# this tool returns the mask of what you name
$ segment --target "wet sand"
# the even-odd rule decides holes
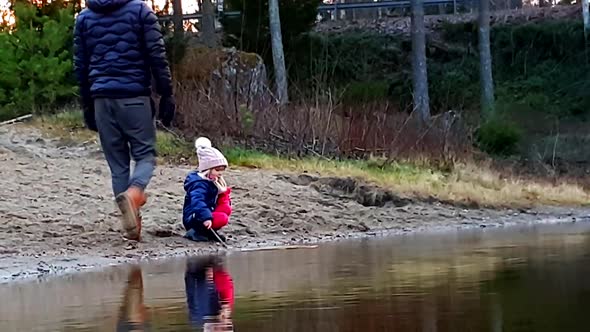
[[[20,125],[0,127],[0,282],[42,277],[134,261],[210,253],[228,250],[219,245],[195,243],[182,238],[181,213],[184,193],[182,183],[190,167],[159,165],[149,188],[149,202],[143,214],[144,230],[142,242],[136,244],[122,239],[116,208],[112,198],[109,172],[97,142],[86,142],[72,145],[49,139],[31,127]],[[467,209],[440,203],[430,203],[401,198],[373,186],[346,179],[323,178],[315,175],[281,174],[263,170],[235,169],[228,172],[227,181],[233,188],[233,202],[234,212],[229,225],[223,232],[229,239],[230,250],[327,241],[363,236],[373,236],[476,227],[490,227],[529,223],[582,221],[588,213],[588,209],[544,208],[517,210]]]

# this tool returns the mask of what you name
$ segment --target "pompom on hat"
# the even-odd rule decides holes
[[[204,172],[211,169],[216,167],[223,166],[228,167],[228,162],[224,155],[217,149],[212,146],[211,142],[208,138],[204,137],[200,137],[195,140],[195,146],[198,159],[198,172]]]

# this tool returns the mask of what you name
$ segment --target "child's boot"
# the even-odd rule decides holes
[[[196,231],[196,230],[192,228],[188,230],[184,236],[186,238],[193,241],[198,242],[208,242],[209,240],[207,237],[202,235],[197,232]]]

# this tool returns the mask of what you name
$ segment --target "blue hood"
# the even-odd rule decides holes
[[[188,192],[192,190],[193,186],[199,182],[210,182],[210,181],[201,177],[197,171],[193,171],[188,174],[184,182],[184,190]]]
[[[88,0],[87,4],[88,8],[95,12],[100,13],[109,13],[114,11],[122,7],[129,2],[134,0]]]

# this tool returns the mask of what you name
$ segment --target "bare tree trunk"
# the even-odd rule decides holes
[[[427,123],[430,119],[428,84],[426,53],[426,48],[423,0],[412,0],[411,29],[412,49],[413,97],[414,109],[418,116],[422,124]]]
[[[278,0],[269,0],[269,15],[271,39],[273,59],[276,86],[278,99],[280,104],[283,105],[288,102],[288,87],[285,63],[281,28],[279,8]]]
[[[174,34],[177,36],[182,36],[184,33],[183,21],[182,2],[181,0],[172,0],[173,6],[173,14]]]
[[[589,5],[589,1],[587,0],[582,0],[582,12],[583,16],[584,34],[587,42],[588,38],[588,33],[590,30],[590,22]]]
[[[480,0],[479,17],[479,45],[480,67],[481,97],[482,114],[487,117],[494,113],[494,89],[492,71],[492,62],[490,42],[490,21],[489,0]]]
[[[215,32],[215,9],[211,1],[212,0],[203,0],[201,10],[202,14],[201,29],[201,36],[203,44],[208,47],[213,48],[217,46],[217,42]]]

